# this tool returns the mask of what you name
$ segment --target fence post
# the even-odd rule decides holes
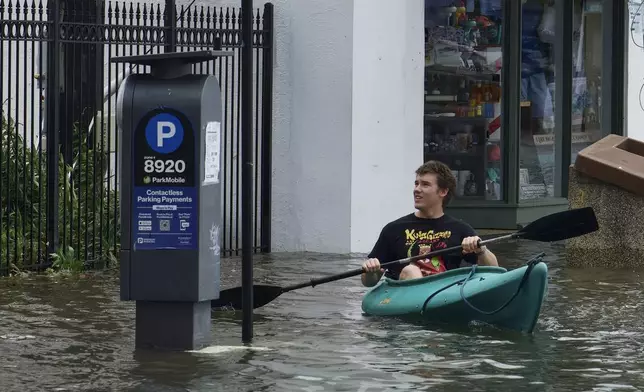
[[[47,87],[47,114],[46,118],[47,140],[47,213],[46,217],[47,235],[47,264],[51,257],[51,255],[57,251],[59,242],[59,229],[58,225],[59,207],[59,133],[60,122],[59,118],[60,90],[60,57],[59,53],[60,49],[61,22],[60,1],[50,1],[47,6],[52,23],[50,32],[52,39],[48,42]]]
[[[176,28],[177,24],[176,5],[176,0],[166,0],[165,3],[164,24],[165,30],[165,39],[164,52],[167,53],[172,52],[176,52],[176,43],[177,39]]]
[[[260,244],[262,253],[271,253],[271,221],[272,215],[271,211],[272,199],[272,121],[273,71],[274,35],[274,5],[271,3],[266,3],[264,7],[263,30],[264,28],[264,42],[262,72],[262,109],[261,166],[261,221],[260,235],[261,239]]]

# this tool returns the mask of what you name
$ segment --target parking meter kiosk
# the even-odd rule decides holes
[[[135,342],[136,348],[157,348],[175,350],[195,350],[211,344],[211,300],[219,298],[220,282],[220,236],[222,229],[221,147],[222,107],[220,87],[216,76],[191,74],[192,65],[231,53],[220,51],[199,51],[113,58],[112,62],[151,66],[151,74],[131,74],[123,82],[118,91],[117,108],[119,135],[119,170],[121,210],[121,300],[136,300]]]

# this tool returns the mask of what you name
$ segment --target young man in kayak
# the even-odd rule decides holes
[[[478,248],[477,243],[479,238],[471,226],[444,213],[444,209],[454,193],[456,185],[456,179],[448,166],[438,161],[428,161],[417,169],[414,190],[414,203],[417,211],[389,223],[383,228],[377,241],[367,260],[363,264],[363,268],[366,272],[361,275],[363,285],[370,287],[375,285],[385,273],[388,278],[404,280],[423,277],[460,267],[462,259],[471,264],[498,266],[496,256],[485,246]],[[384,263],[462,244],[463,251],[416,261],[406,265],[396,265],[385,271],[379,266]]]

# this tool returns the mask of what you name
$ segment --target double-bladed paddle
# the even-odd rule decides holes
[[[514,239],[524,239],[542,242],[552,242],[581,236],[598,230],[598,223],[592,207],[585,207],[560,212],[545,216],[531,223],[520,230],[511,234],[500,236],[479,242],[478,247],[489,244]],[[260,307],[272,301],[284,293],[306,287],[313,287],[317,285],[360,275],[365,271],[361,268],[334,275],[310,280],[306,282],[284,287],[265,285],[253,285],[253,300],[254,309]],[[213,309],[242,309],[243,302],[241,286],[221,291],[219,299],[210,301]],[[416,260],[433,257],[438,255],[463,250],[460,245],[382,264],[382,268],[397,264],[406,264]]]

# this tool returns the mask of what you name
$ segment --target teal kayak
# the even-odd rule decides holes
[[[419,319],[424,322],[459,323],[468,323],[472,321],[479,321],[500,327],[527,333],[533,333],[543,302],[547,293],[548,271],[547,265],[542,261],[543,253],[530,261],[524,266],[509,271],[503,267],[476,266],[454,269],[439,274],[417,279],[400,281],[384,277],[379,284],[370,289],[364,296],[362,302],[362,311],[368,315],[377,316],[389,316]]]

